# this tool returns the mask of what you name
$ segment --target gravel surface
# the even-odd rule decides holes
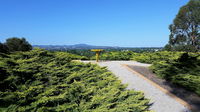
[[[138,73],[139,73],[149,80],[153,81],[155,83],[161,87],[169,91],[175,95],[179,98],[183,100],[190,105],[190,107],[193,111],[194,112],[200,112],[200,97],[196,94],[195,93],[185,89],[185,88],[179,86],[169,82],[165,80],[160,78],[150,70],[146,67],[142,66],[130,65],[127,66],[130,68]]]
[[[130,65],[145,66],[151,66],[148,64],[143,64],[138,62],[132,61],[102,61],[104,62],[99,62],[98,65],[103,66],[107,66],[108,69],[112,72],[121,80],[123,84],[128,84],[128,89],[133,89],[137,91],[142,91],[146,97],[146,98],[150,99],[152,104],[153,104],[150,109],[155,111],[158,112],[190,112],[189,109],[188,109],[174,99],[163,92],[154,86],[152,85],[147,81],[136,75],[123,66],[121,65],[124,64]],[[87,63],[88,62],[95,63],[95,61],[82,61]]]

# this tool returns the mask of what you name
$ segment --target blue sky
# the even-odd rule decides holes
[[[82,43],[94,45],[118,46],[129,47],[161,47],[165,45],[168,41],[169,30],[168,29],[169,24],[171,24],[177,13],[180,7],[186,4],[190,0],[0,0],[0,42],[5,42],[5,39],[9,37],[25,37],[31,44],[38,45],[65,45],[78,44]]]

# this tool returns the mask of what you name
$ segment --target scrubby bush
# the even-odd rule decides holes
[[[58,52],[54,52],[54,53],[39,49],[37,49],[27,52],[16,52],[9,55],[4,56],[0,55],[0,111],[15,112],[22,112],[27,111],[25,112],[39,111],[37,112],[49,111],[56,112],[54,111],[63,112],[65,111],[70,112],[129,112],[148,112],[149,104],[149,100],[144,97],[143,93],[131,90],[127,90],[125,86],[104,67],[102,68],[96,65],[90,64],[86,64],[76,61],[72,61],[74,55],[68,53]]]
[[[187,89],[193,91],[199,95],[200,95],[200,61],[200,57],[198,53],[183,53],[178,59],[168,60],[160,61],[152,63],[154,64],[149,68],[160,77],[165,79],[173,83],[186,88]]]
[[[175,84],[182,86],[192,91],[193,91],[199,95],[200,95],[200,76],[198,75],[184,74],[180,74],[172,76],[172,80],[171,81]]]
[[[139,53],[135,53],[131,59],[139,62],[146,63],[150,63],[150,64],[155,62],[162,61],[166,61],[175,59],[179,58],[179,56],[184,52],[172,52],[164,51],[161,51],[157,52],[147,52]]]
[[[130,60],[131,58],[135,53],[131,51],[112,51],[110,52],[105,52],[101,53],[100,58],[100,60]],[[94,59],[97,57],[94,56],[90,59]]]

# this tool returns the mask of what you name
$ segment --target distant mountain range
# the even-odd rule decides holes
[[[42,48],[49,50],[64,49],[116,49],[121,47],[107,46],[97,46],[85,44],[76,44],[74,45],[33,45],[33,47],[37,47]]]
[[[74,45],[33,45],[33,47],[37,47],[46,49],[47,50],[63,50],[78,49],[135,49],[142,48],[147,49],[145,48],[150,49],[148,48],[153,49],[161,49],[161,47],[126,47],[110,46],[97,46],[85,44],[76,44]]]

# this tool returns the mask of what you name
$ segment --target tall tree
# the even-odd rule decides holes
[[[7,39],[5,44],[6,44],[10,52],[11,50],[11,52],[18,51],[28,51],[32,49],[32,47],[25,38],[21,38],[13,37],[14,38],[9,38]]]
[[[5,44],[0,42],[0,53],[8,53],[8,48]]]
[[[181,50],[184,50],[189,49],[187,48],[188,46],[190,50],[191,49],[195,49],[195,51],[196,51],[200,49],[200,0],[190,0],[186,5],[181,7],[173,22],[169,27],[171,33],[169,37],[169,42],[167,46],[169,47],[169,45],[174,49],[176,50],[176,48],[184,48]]]

